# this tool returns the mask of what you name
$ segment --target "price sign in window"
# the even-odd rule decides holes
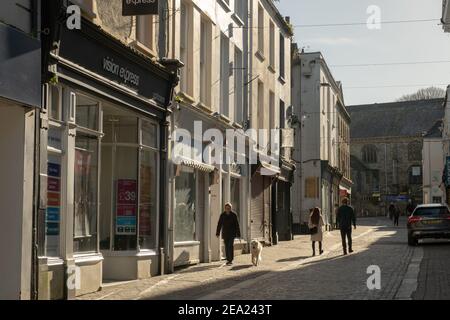
[[[136,180],[118,180],[117,185],[117,195],[116,218],[116,235],[136,235],[136,216],[137,188],[137,184]]]

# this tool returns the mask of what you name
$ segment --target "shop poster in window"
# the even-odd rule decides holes
[[[116,213],[116,235],[136,235],[136,216],[137,188],[137,180],[126,180],[122,179],[117,181]]]

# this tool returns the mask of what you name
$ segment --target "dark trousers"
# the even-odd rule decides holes
[[[352,249],[352,231],[351,227],[349,228],[341,229],[342,246],[343,246],[344,253],[347,253],[347,240],[348,242],[348,248],[350,252]]]
[[[315,244],[317,242],[313,241],[312,241],[312,247],[313,253],[315,256],[316,251],[315,250],[316,245],[315,247]],[[319,251],[321,255],[322,253],[322,242],[319,241]]]
[[[399,216],[394,216],[394,224],[395,226],[399,226]]]
[[[228,239],[224,239],[225,248],[226,258],[227,262],[232,262],[234,259],[234,238],[226,238]]]

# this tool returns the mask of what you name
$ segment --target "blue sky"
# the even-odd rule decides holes
[[[298,43],[300,48],[305,47],[305,51],[321,51],[330,66],[335,79],[343,82],[346,105],[370,103],[392,102],[404,94],[412,93],[423,87],[436,84],[450,84],[450,63],[359,67],[333,67],[333,65],[363,64],[426,61],[450,61],[450,34],[444,32],[438,21],[432,22],[393,24],[382,24],[381,30],[370,30],[365,26],[342,26],[311,28],[296,28],[294,41]],[[442,0],[281,0],[276,3],[282,14],[291,17],[292,25],[331,24],[366,22],[369,16],[367,9],[371,4],[381,7],[381,21],[440,19],[442,15]],[[413,87],[371,88],[381,86],[416,86]],[[372,87],[360,89],[351,87]]]

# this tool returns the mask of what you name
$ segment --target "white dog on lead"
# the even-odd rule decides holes
[[[263,248],[262,244],[258,241],[256,240],[252,240],[251,243],[251,254],[252,262],[254,266],[258,266],[259,262],[263,261],[262,260],[262,256],[261,258],[262,252],[262,248]]]

